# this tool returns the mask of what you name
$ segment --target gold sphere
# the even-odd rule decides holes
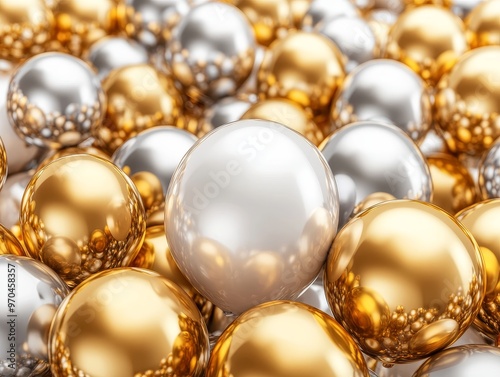
[[[81,284],[67,296],[56,313],[49,334],[49,357],[52,373],[58,377],[90,376],[127,377],[171,376],[198,377],[202,376],[207,363],[209,352],[208,335],[205,323],[196,307],[183,290],[170,281],[151,271],[133,268],[120,268],[99,273]]]
[[[286,98],[314,111],[320,111],[327,112],[332,99],[341,85],[345,75],[343,64],[343,57],[337,47],[325,37],[315,33],[298,31],[289,35],[283,39],[275,41],[270,47],[265,56],[258,74],[258,85],[260,93],[269,98]]]
[[[465,23],[468,40],[472,48],[474,48],[491,45],[500,45],[500,0],[490,0],[478,4],[465,19]]]
[[[284,125],[303,135],[312,143],[317,146],[323,141],[324,137],[322,132],[312,119],[311,115],[306,112],[301,106],[287,99],[276,98],[274,99],[265,99],[251,106],[240,119],[260,119],[274,121]]]
[[[294,17],[292,10],[292,3],[288,0],[227,0],[225,1],[239,8],[247,17],[252,25],[257,42],[262,45],[269,46],[274,40],[285,37],[289,29],[293,27]]]
[[[475,204],[465,209],[456,215],[457,219],[470,231],[477,242],[485,263],[486,273],[486,295],[483,302],[482,307],[474,323],[475,326],[482,332],[493,338],[500,336],[500,309],[499,305],[500,297],[500,246],[498,229],[498,225],[500,221],[500,199],[492,199]]]
[[[401,15],[393,26],[389,34],[386,52],[386,57],[401,61],[418,73],[424,80],[432,86],[436,84],[442,75],[451,69],[459,57],[468,50],[468,46],[465,35],[465,29],[462,21],[448,10],[438,6],[427,5],[415,8],[410,8]]]
[[[497,65],[500,60],[500,46],[490,46],[475,49],[462,56],[450,73],[441,79],[438,86],[435,102],[435,122],[438,129],[443,134],[449,148],[453,153],[466,153],[478,156],[489,148],[500,135],[500,72]]]
[[[368,369],[361,353],[350,336],[346,332],[332,317],[313,307],[301,303],[288,301],[275,301],[259,305],[241,314],[222,334],[213,349],[205,377],[239,376],[288,377],[368,377]]]
[[[424,202],[404,200],[392,200],[373,206],[352,219],[344,226],[335,239],[328,258],[324,277],[325,291],[334,316],[351,334],[365,353],[389,365],[398,362],[407,362],[424,358],[448,346],[458,339],[473,322],[480,308],[485,292],[485,270],[478,247],[472,236],[459,221],[438,207]]]
[[[25,256],[26,252],[20,242],[13,233],[0,224],[0,255],[4,255],[11,254],[21,256]]]
[[[116,17],[118,0],[55,0],[51,8],[56,20],[56,38],[61,43],[62,47],[75,56],[81,56],[93,43],[111,33],[116,29]]]
[[[0,59],[3,59],[15,62],[21,61],[46,50],[46,45],[52,38],[54,31],[54,19],[52,13],[45,5],[45,0],[0,0]]]
[[[146,171],[142,171],[136,173],[131,176],[131,179],[137,188],[141,198],[147,214],[159,208],[164,202],[163,189],[162,184],[158,177],[152,173]],[[126,170],[125,172],[129,174]]]
[[[476,199],[476,192],[475,183],[468,171],[456,158],[450,155],[442,153],[438,153],[427,156],[427,161],[430,171],[433,184],[433,196],[432,203],[438,206],[453,215],[464,208],[474,204]]]
[[[69,147],[60,149],[56,151],[52,151],[47,154],[41,161],[35,170],[40,170],[46,166],[50,163],[62,157],[75,155],[80,154],[87,154],[102,158],[110,161],[110,156],[98,148],[90,146],[85,147]]]
[[[182,99],[171,78],[147,64],[143,64],[119,68],[111,72],[103,82],[103,88],[108,99],[107,111],[102,126],[98,128],[95,134],[97,145],[112,153],[127,140],[144,130],[159,125],[175,125],[180,117],[182,109]]]
[[[136,188],[127,176],[111,162],[91,155],[82,154],[63,157],[52,162],[37,172],[27,186],[21,205],[20,223],[27,252],[32,257],[40,260],[57,272],[70,287],[74,287],[90,276],[100,271],[129,264],[137,254],[143,242],[146,228],[144,208]]]

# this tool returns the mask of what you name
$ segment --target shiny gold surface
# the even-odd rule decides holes
[[[45,5],[45,0],[0,0],[0,59],[5,59],[11,61],[21,61],[44,51],[47,43],[52,38],[54,23],[53,15]]]
[[[477,242],[485,262],[486,274],[486,285],[487,289],[485,298],[478,316],[473,324],[482,331],[493,338],[500,335],[500,246],[499,237],[500,211],[500,199],[494,199],[478,203],[468,208],[457,214],[457,217],[472,234]]]
[[[387,57],[401,61],[410,67],[431,85],[435,85],[443,74],[451,69],[459,57],[468,49],[463,22],[449,11],[441,7],[430,5],[427,5],[415,8],[410,8],[399,17],[389,33],[386,53]]]
[[[26,254],[24,248],[14,234],[10,231],[0,224],[0,255],[12,254],[20,256],[25,256]]]
[[[337,47],[330,40],[318,34],[305,32],[295,32],[280,40],[273,43],[267,52],[258,75],[258,85],[260,93],[271,98],[277,97],[282,98],[287,98],[305,107],[309,107],[313,110],[320,110],[328,107],[333,97],[344,79],[343,58]]]
[[[308,139],[312,143],[318,146],[324,139],[323,133],[311,118],[312,118],[302,107],[291,101],[286,99],[274,98],[276,99],[265,99],[251,106],[240,119],[263,119],[277,122],[286,126],[298,132]]]
[[[224,0],[227,2],[239,8],[246,15],[253,27],[256,39],[259,44],[266,46],[270,44],[276,39],[284,37],[289,29],[293,26],[293,14],[290,0]]]
[[[392,195],[388,193],[382,192],[377,192],[369,195],[357,205],[356,206],[353,211],[353,215],[356,215],[379,203],[391,200],[395,200],[397,198]]]
[[[294,24],[296,27],[300,27],[305,16],[309,8],[309,7],[313,0],[289,0],[291,8],[292,16]]]
[[[164,377],[177,376],[194,377],[201,376],[208,359],[208,337],[206,327],[196,307],[189,298],[179,287],[155,273],[139,269],[121,268],[103,272],[89,279],[74,290],[61,305],[53,321],[50,332],[49,356],[52,372],[59,377],[81,376],[104,377]]]
[[[114,151],[127,140],[143,130],[158,125],[175,125],[181,113],[182,105],[182,99],[171,78],[158,71],[152,66],[144,64],[125,67],[113,70],[103,82],[103,87],[108,99],[108,104],[105,118],[102,125],[97,131],[95,136],[98,144],[110,152]]]
[[[500,46],[490,46],[472,50],[460,59],[449,74],[443,77],[439,83],[435,104],[435,121],[437,126],[443,134],[449,148],[453,152],[462,152],[479,155],[491,146],[495,139],[500,136],[500,75],[497,64],[500,60]]]
[[[36,169],[40,170],[46,166],[50,163],[62,157],[75,155],[80,154],[87,154],[102,158],[106,160],[110,160],[110,156],[104,152],[100,149],[95,147],[69,147],[67,148],[63,148],[58,150],[54,152],[49,153],[39,164]]]
[[[51,8],[56,20],[56,36],[61,45],[73,55],[79,56],[86,51],[91,44],[111,33],[116,27],[116,9],[118,0],[54,0]]]
[[[333,314],[356,340],[365,353],[387,364],[421,359],[451,344],[460,337],[473,321],[479,311],[485,292],[485,271],[478,247],[471,235],[462,225],[446,212],[431,204],[415,201],[395,200],[379,204],[365,211],[350,221],[339,233],[335,239],[328,258],[325,273],[325,291]]]
[[[28,254],[32,257],[40,260],[57,272],[70,287],[74,287],[90,276],[100,271],[129,264],[140,250],[145,234],[145,215],[143,206],[136,188],[125,174],[113,164],[105,160],[94,156],[82,154],[64,157],[52,162],[36,173],[28,185],[22,200],[20,220],[24,241]]]
[[[217,342],[210,359],[206,377],[348,377],[368,377],[368,370],[361,353],[350,336],[346,332],[333,318],[317,309],[301,303],[286,301],[275,301],[256,306],[241,315],[226,329]]]
[[[481,3],[475,7],[467,17],[465,21],[467,37],[472,48],[490,45],[500,45],[500,0],[490,0]]]
[[[196,304],[206,322],[210,319],[214,308],[213,304],[198,293],[188,281],[179,269],[172,256],[166,237],[164,227],[164,209],[160,208],[152,213],[148,218],[148,224],[145,239],[142,247],[139,253],[132,263],[130,267],[137,267],[151,270],[170,280],[180,286]]]
[[[1,138],[0,139],[0,190],[1,190],[6,180],[8,173],[8,167],[7,154],[6,149]]]
[[[147,214],[157,209],[162,205],[164,201],[163,190],[161,182],[154,174],[144,171],[131,175],[131,179],[137,188],[139,192],[141,198]]]
[[[427,162],[430,169],[433,186],[433,196],[432,203],[440,207],[453,215],[464,208],[474,204],[476,197],[476,191],[475,184],[467,169],[454,157],[447,154],[440,153],[438,154],[433,154],[427,157]]]

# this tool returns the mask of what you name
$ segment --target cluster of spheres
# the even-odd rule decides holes
[[[500,376],[500,5],[498,0],[0,0],[0,377],[476,377]]]

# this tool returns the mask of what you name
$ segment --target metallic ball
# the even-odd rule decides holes
[[[5,0],[0,0],[0,42],[0,59],[4,59],[15,62],[18,62],[45,51],[46,45],[51,39],[54,33],[54,19],[52,13],[46,6],[44,0],[25,0],[21,1]]]
[[[176,125],[182,114],[182,98],[171,77],[146,64],[141,64],[114,69],[103,82],[103,87],[108,100],[106,115],[102,125],[93,133],[98,145],[110,153],[112,153],[126,141],[140,132],[152,127],[162,125]]]
[[[17,68],[10,82],[7,100],[7,110],[10,121],[16,131],[27,143],[57,149],[63,147],[76,145],[90,137],[92,131],[99,126],[103,118],[106,105],[105,98],[99,79],[85,62],[70,55],[59,53],[45,53],[33,57]]]
[[[56,36],[63,49],[76,56],[82,56],[91,45],[102,38],[116,30],[118,13],[117,8],[118,1],[114,0],[51,0],[47,2],[54,15],[55,19]]]
[[[335,101],[331,111],[332,125],[334,130],[353,122],[370,120],[387,122],[393,124],[409,135],[418,145],[424,138],[431,125],[432,117],[431,95],[430,90],[420,77],[405,65],[395,61],[382,59],[370,61],[359,66],[347,76]]]
[[[446,9],[441,7],[431,5],[419,6],[421,7],[410,8],[401,15],[391,29],[386,52],[386,57],[400,61],[406,64],[416,72],[428,83],[433,87],[443,75],[454,65],[458,58],[468,50],[468,45],[465,35],[465,28],[462,21]]]
[[[8,172],[7,155],[5,147],[1,139],[0,140],[0,190],[1,190],[6,180]]]
[[[394,11],[386,9],[374,9],[366,14],[365,17],[369,26],[373,33],[376,41],[376,50],[378,54],[376,56],[377,58],[385,56],[387,47],[388,37],[391,28],[397,20],[399,15]]]
[[[500,0],[490,0],[479,4],[470,12],[470,13],[465,20],[465,24],[467,31],[467,37],[472,48],[474,48],[491,45],[500,45]]]
[[[236,97],[226,97],[207,107],[204,113],[202,121],[207,129],[212,130],[223,125],[239,120],[247,110],[251,107],[252,103],[247,99]]]
[[[483,199],[500,198],[500,143],[495,143],[481,159],[479,166],[479,185],[481,193]]]
[[[269,98],[286,98],[315,111],[323,110],[329,106],[344,78],[343,57],[335,44],[325,37],[317,33],[301,31],[287,35],[287,37],[274,43],[268,50],[258,74],[259,92]]]
[[[457,377],[466,377],[475,376],[492,377],[500,375],[500,348],[484,345],[466,345],[463,346],[451,348],[435,355],[426,361],[415,373],[412,377],[446,377],[450,376]]]
[[[131,181],[120,169],[110,162],[92,155],[82,154],[63,157],[52,162],[36,173],[28,185],[22,200],[20,219],[24,243],[30,256],[43,262],[57,272],[70,287],[74,287],[90,276],[104,270],[129,264],[140,250],[145,234],[145,212],[137,190]]]
[[[315,31],[325,36],[335,43],[343,54],[348,59],[345,68],[347,74],[360,64],[373,59],[378,55],[376,37],[369,25],[363,18],[356,16],[342,16],[325,20],[316,26]]]
[[[460,18],[465,19],[473,9],[474,9],[481,3],[490,0],[451,0],[451,2],[450,6],[453,13],[460,17]],[[445,1],[450,2],[449,0]]]
[[[472,50],[461,57],[449,74],[444,76],[440,81],[437,89],[434,112],[435,123],[444,137],[451,152],[458,153],[465,153],[478,156],[488,149],[500,135],[500,73],[497,62],[500,61],[500,46],[489,46]]]
[[[25,249],[21,243],[19,238],[6,228],[0,224],[0,255],[9,255],[26,256],[26,252]]]
[[[362,202],[368,195],[376,193],[388,193],[398,199],[406,198],[425,201],[429,201],[432,196],[432,183],[429,168],[424,158],[418,148],[406,134],[397,127],[374,121],[366,121],[351,124],[340,129],[325,139],[321,145],[320,149],[335,176],[342,174],[348,177],[354,182],[356,189],[356,204]]]
[[[23,139],[19,137],[10,123],[7,114],[7,96],[10,80],[14,71],[10,69],[5,71],[0,70],[0,136],[4,144],[7,155],[8,173],[13,174],[19,172],[33,165],[34,160],[43,152],[42,149],[34,145],[29,145],[25,143]]]
[[[188,296],[180,287],[155,272],[134,268],[120,268],[102,272],[84,282],[73,290],[64,301],[57,312],[50,330],[49,357],[52,371],[57,377],[91,376],[121,377],[180,376],[201,377],[204,373],[209,355],[208,332],[200,313]]]
[[[211,102],[223,97],[235,94],[237,90],[249,76],[253,68],[256,44],[254,35],[249,22],[241,11],[232,5],[216,2],[207,2],[192,8],[173,32],[172,38],[168,44],[165,57],[172,73],[175,78],[184,88],[188,97],[195,103],[204,102]]]
[[[292,299],[298,296],[316,277],[326,257],[327,250],[337,230],[338,216],[338,196],[333,176],[324,159],[316,148],[299,134],[277,123],[259,120],[242,120],[216,129],[195,144],[181,162],[171,181],[165,207],[165,225],[167,238],[174,258],[182,272],[201,294],[226,312],[239,313],[259,303],[277,299]]]
[[[419,147],[424,156],[428,156],[437,153],[448,153],[448,149],[445,141],[441,135],[437,133],[435,129],[431,128],[426,134],[424,140],[420,143]]]
[[[26,257],[11,255],[0,255],[0,297],[2,304],[0,308],[0,315],[2,319],[0,326],[0,335],[2,340],[0,344],[0,375],[8,377],[43,376],[49,371],[48,354],[47,345],[49,340],[48,335],[50,325],[58,307],[70,291],[64,283],[50,268],[39,262]]]
[[[132,65],[149,63],[149,56],[147,50],[141,45],[133,40],[122,37],[105,37],[92,45],[84,57],[97,71],[98,76],[102,81],[114,69]]]
[[[125,0],[123,6],[125,7],[124,14],[124,24],[119,27],[130,36],[135,39],[145,47],[152,50],[159,47],[171,38],[172,31],[177,24],[185,17],[193,3],[193,0]]]
[[[483,262],[476,241],[460,222],[438,207],[421,201],[401,200],[392,200],[373,206],[352,219],[338,234],[333,243],[327,261],[324,279],[327,298],[335,318],[343,325],[365,353],[387,364],[423,359],[455,342],[473,322],[481,306],[485,293],[486,276]]]
[[[112,161],[130,176],[140,172],[149,172],[154,174],[161,182],[163,189],[163,193],[166,194],[173,174],[184,156],[197,140],[197,137],[186,131],[174,127],[160,126],[142,132],[130,139],[119,148],[115,152],[112,157]]]
[[[321,311],[333,317],[333,314],[328,304],[324,288],[322,273],[321,272],[316,281],[312,284],[298,297],[296,301],[305,304],[312,306]]]
[[[302,21],[302,30],[307,31],[311,31],[322,21],[341,16],[361,16],[360,12],[352,2],[348,0],[336,0],[334,5],[331,0],[313,0],[310,5]]]
[[[354,212],[357,205],[356,198],[357,195],[356,190],[356,185],[354,181],[347,175],[343,174],[334,175],[338,191],[339,197],[339,222],[338,229],[341,229],[348,221]]]

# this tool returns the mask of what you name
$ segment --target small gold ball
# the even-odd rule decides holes
[[[467,38],[472,48],[491,45],[500,45],[500,0],[490,0],[481,3],[474,8],[465,20],[465,24],[467,31]]]

